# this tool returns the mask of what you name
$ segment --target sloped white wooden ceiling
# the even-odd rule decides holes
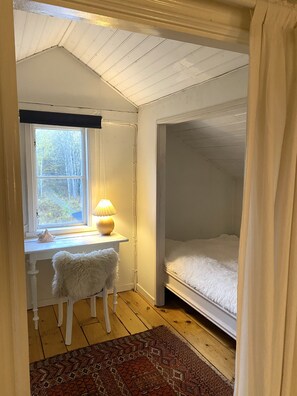
[[[197,120],[168,126],[168,131],[176,136],[186,144],[190,146],[202,156],[230,175],[237,178],[242,178],[244,173],[245,150],[246,142],[246,109],[240,111],[236,110],[227,112],[218,116],[205,118],[202,120]]]
[[[152,36],[93,25],[86,23],[60,19],[48,16],[15,10],[15,37],[17,62],[54,46],[62,46],[96,72],[107,82],[121,93],[128,99],[138,106],[150,102],[188,87],[208,80],[248,64],[248,56],[236,53]]]

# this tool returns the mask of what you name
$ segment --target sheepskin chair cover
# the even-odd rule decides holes
[[[58,298],[65,297],[70,297],[74,300],[82,299],[93,295],[102,291],[103,287],[111,288],[117,276],[118,258],[118,254],[113,248],[109,248],[89,253],[84,253],[72,254],[65,251],[61,251],[55,254],[52,259],[53,267],[55,272],[52,284],[52,291],[54,296]]]

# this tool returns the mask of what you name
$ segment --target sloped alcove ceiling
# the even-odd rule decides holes
[[[168,126],[168,132],[173,134],[185,144],[189,146],[203,157],[214,164],[218,168],[235,178],[243,178],[246,141],[246,109],[244,105],[241,109],[231,110],[224,113],[202,119],[177,124]]]

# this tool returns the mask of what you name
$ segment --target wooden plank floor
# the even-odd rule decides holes
[[[235,350],[235,341],[175,296],[168,291],[165,306],[160,308],[151,306],[141,295],[133,291],[119,293],[117,310],[116,314],[112,314],[112,300],[111,295],[109,302],[111,326],[112,330],[110,334],[106,334],[103,315],[102,299],[97,299],[97,318],[90,318],[90,308],[88,299],[80,301],[74,304],[73,333],[71,346],[65,346],[64,342],[65,336],[65,323],[66,311],[62,328],[57,328],[57,306],[44,307],[39,309],[39,330],[35,331],[32,319],[32,311],[28,311],[29,344],[30,362],[39,360],[74,349],[139,332],[161,325],[169,327],[173,332],[181,337],[189,344],[191,348],[197,351],[228,379],[234,382]]]

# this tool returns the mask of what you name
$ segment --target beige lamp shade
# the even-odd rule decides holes
[[[115,208],[111,202],[110,200],[105,199],[101,199],[95,209],[93,213],[94,216],[101,216],[99,217],[106,216],[112,216],[112,215],[116,214],[116,212]]]
[[[101,199],[103,200],[100,200],[93,213],[94,216],[98,216],[100,218],[99,219],[96,225],[99,232],[103,235],[110,235],[114,228],[114,222],[112,217],[111,216],[117,213],[116,212],[116,211],[110,200],[105,199]]]

